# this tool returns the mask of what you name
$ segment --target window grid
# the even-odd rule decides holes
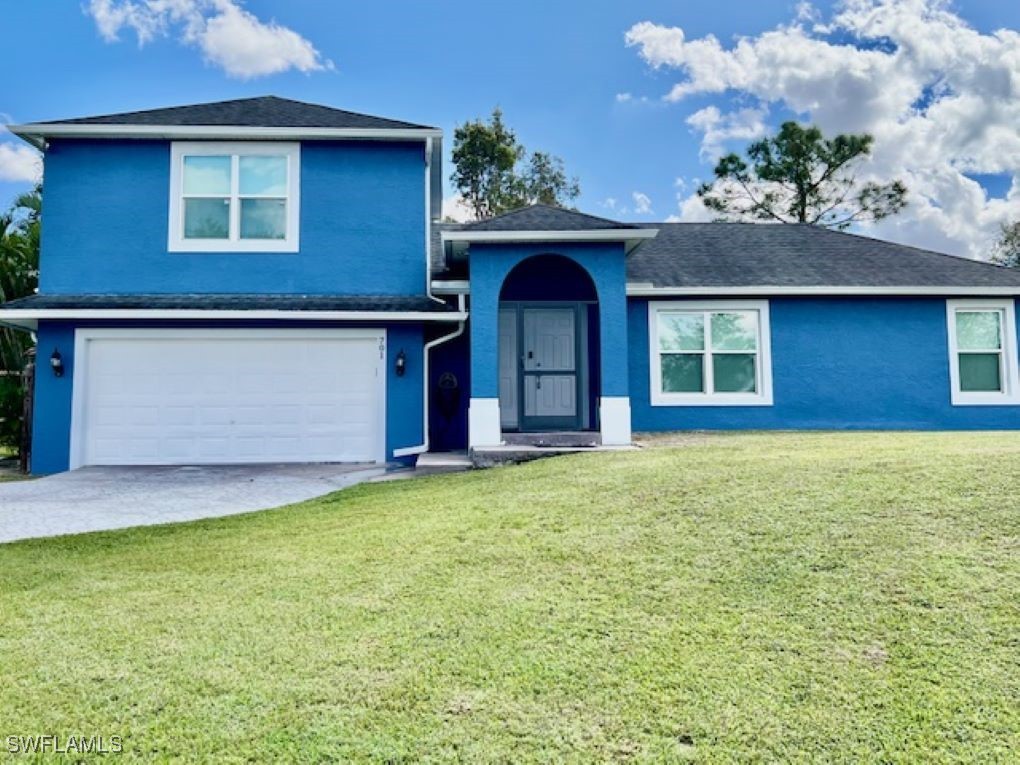
[[[999,387],[997,391],[975,391],[986,393],[1006,393],[1005,387],[1006,383],[1006,363],[1003,342],[1003,334],[1005,327],[1005,312],[1000,309],[957,309],[954,313],[954,321],[958,321],[960,315],[971,314],[977,315],[986,314],[995,315],[998,323],[998,346],[986,348],[969,348],[965,349],[957,348],[957,364],[961,363],[958,357],[967,356],[978,356],[995,355],[998,362],[998,371]],[[955,329],[959,334],[958,323]],[[961,382],[961,390],[963,390],[962,381]]]
[[[954,406],[988,405],[993,406],[1020,404],[1020,369],[1017,358],[1017,339],[1014,300],[1010,298],[998,299],[973,298],[969,299],[950,299],[946,301],[949,336],[949,368],[951,401]],[[961,339],[966,346],[974,339],[973,335],[961,337],[960,318],[969,315],[995,315],[997,324],[997,340],[995,344],[988,342],[982,343],[982,347],[961,347]],[[977,356],[995,357],[997,364],[988,368],[995,369],[998,375],[998,387],[982,389],[979,384],[975,386],[974,379],[980,380],[980,367],[974,377],[975,368],[971,364],[969,370],[964,370],[964,359]]]
[[[659,316],[676,316],[681,315],[702,316],[702,350],[659,350],[660,358],[664,356],[702,356],[702,387],[700,391],[683,392],[687,395],[737,395],[757,396],[761,388],[760,377],[761,373],[759,333],[760,335],[760,320],[757,311],[730,310],[686,311],[663,311]],[[755,378],[753,391],[739,392],[716,391],[715,382],[714,357],[718,355],[737,355],[754,357]],[[755,322],[756,334],[753,349],[715,349],[712,340],[712,324],[714,316],[729,315],[752,316]],[[660,364],[660,379],[662,374]]]
[[[229,208],[229,226],[228,235],[225,239],[216,238],[225,241],[243,241],[268,239],[264,237],[241,237],[241,224],[242,204],[244,200],[273,200],[283,202],[286,214],[287,197],[274,194],[258,194],[250,193],[240,194],[240,155],[236,154],[227,155],[193,154],[184,153],[181,157],[181,173],[185,175],[187,160],[192,157],[229,157],[231,161],[230,176],[230,188],[227,196],[217,193],[189,193],[182,191],[181,197],[184,202],[191,199],[223,199]],[[279,158],[284,160],[286,169],[285,186],[289,184],[290,158],[285,155],[259,154],[244,155],[246,156]],[[186,237],[186,203],[182,208],[179,224],[181,237],[194,241],[201,241],[202,237]]]
[[[297,252],[299,247],[300,144],[283,142],[246,143],[234,142],[175,142],[172,147],[170,217],[168,249],[173,252]],[[186,192],[186,160],[193,158],[228,158],[230,162],[229,193]],[[222,199],[229,208],[226,222],[227,236],[188,236],[188,201]],[[277,159],[282,162],[283,178],[267,192],[241,191],[242,163],[245,158]],[[277,202],[282,206],[266,221],[266,210],[244,205],[248,201]]]

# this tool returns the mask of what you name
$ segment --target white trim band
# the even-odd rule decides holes
[[[110,124],[48,124],[31,123],[22,125],[10,125],[7,130],[38,146],[45,138],[93,138],[179,139],[298,140],[372,140],[423,141],[428,138],[442,137],[442,130],[431,128],[333,128],[311,127],[211,126],[138,125]]]
[[[480,398],[472,397],[469,402],[468,415],[468,427],[469,449],[492,446],[498,446],[502,444],[502,433],[500,421],[499,398]]]
[[[658,234],[658,229],[601,229],[599,230],[559,230],[537,231],[532,230],[510,231],[442,231],[441,236],[443,242],[466,242],[473,243],[500,242],[611,242],[652,239]]]
[[[672,297],[695,296],[705,297],[724,296],[820,295],[925,295],[938,296],[959,295],[963,296],[992,295],[1012,296],[1020,294],[1020,286],[976,286],[970,287],[948,286],[808,286],[784,286],[770,285],[750,286],[656,287],[641,283],[628,283],[626,289],[627,297]]]
[[[214,321],[235,320],[326,321],[362,321],[369,322],[388,321],[430,321],[457,322],[467,320],[468,312],[378,311],[341,311],[269,310],[136,309],[0,309],[0,323],[16,324],[33,328],[32,323],[42,320],[210,320]]]
[[[613,446],[630,445],[632,441],[632,433],[630,399],[626,396],[616,397],[605,397],[600,398],[599,409],[601,441],[603,446]]]

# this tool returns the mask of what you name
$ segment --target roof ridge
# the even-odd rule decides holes
[[[598,216],[578,210],[544,203],[536,202],[486,218],[464,224],[468,230],[478,226],[488,226],[494,222],[499,221],[515,216],[519,216],[538,209],[550,211],[556,214],[563,214],[587,219],[602,224],[608,224],[613,228],[622,228],[626,229],[637,228],[636,224],[626,223]]]
[[[259,121],[272,126],[275,117],[283,116],[283,122],[307,122],[306,127],[315,127],[317,122],[327,127],[332,122],[376,123],[381,127],[409,129],[434,129],[423,124],[302,100],[274,94],[266,94],[191,103],[182,103],[50,120],[37,121],[28,124],[53,126],[67,124],[103,124],[107,125],[164,124],[168,126],[179,125],[223,125],[234,118],[238,121],[228,123],[244,127]]]

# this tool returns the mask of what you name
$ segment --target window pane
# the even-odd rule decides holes
[[[700,354],[662,354],[661,359],[662,391],[668,393],[704,393],[703,373],[704,356]]]
[[[720,354],[713,357],[714,392],[719,393],[756,393],[756,375],[755,371],[756,359],[756,354]]]
[[[714,313],[711,317],[712,348],[719,350],[748,350],[752,351],[757,349],[757,314],[749,312],[741,313]]]
[[[688,350],[699,351],[704,349],[704,316],[700,313],[658,313],[658,324],[659,346],[660,350]]]
[[[230,203],[228,199],[210,198],[184,199],[184,237],[188,239],[227,239],[229,235],[229,225]]]
[[[239,161],[239,191],[240,195],[286,196],[287,192],[286,184],[287,176],[287,158],[282,156],[240,156]]]
[[[231,191],[231,156],[184,156],[184,178],[183,187],[185,195],[197,194],[212,195],[229,195]]]
[[[992,350],[1001,348],[1001,311],[958,311],[956,315],[957,345],[960,350]]]
[[[964,353],[959,355],[959,367],[960,389],[965,392],[1002,392],[1001,381],[1000,357],[998,353]]]
[[[281,199],[241,199],[241,210],[240,235],[242,239],[262,239],[281,240],[286,238],[286,201]]]

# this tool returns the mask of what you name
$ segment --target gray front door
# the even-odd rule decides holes
[[[563,428],[574,429],[579,426],[577,307],[540,307],[522,306],[520,310],[521,393],[519,400],[522,405],[521,430],[538,430]]]

